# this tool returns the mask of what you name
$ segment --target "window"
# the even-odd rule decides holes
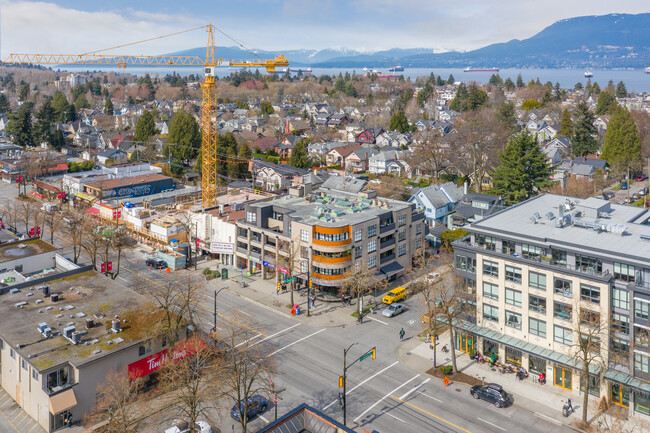
[[[509,281],[521,284],[522,280],[522,275],[521,268],[506,265],[505,268],[505,277],[506,281]]]
[[[625,334],[629,334],[629,317],[616,313],[612,313],[612,317],[611,326],[613,332],[621,333]]]
[[[581,299],[587,301],[594,303],[600,303],[600,288],[581,284]]]
[[[628,341],[616,338],[611,338],[611,355],[610,360],[622,365],[629,366],[629,345]]]
[[[570,345],[572,344],[572,333],[570,329],[564,328],[556,325],[554,328],[554,341],[561,344]]]
[[[301,246],[300,249],[300,257],[303,258],[308,258],[309,254],[309,247],[303,246]],[[320,254],[316,254],[314,255],[318,255]]]
[[[635,300],[634,304],[635,306],[635,317],[641,319],[648,320],[649,318],[650,306],[650,301],[645,302],[640,300]]]
[[[315,266],[314,267],[314,272],[323,275],[342,275],[346,273],[348,269],[347,268],[333,269],[326,268],[322,268]]]
[[[367,228],[368,236],[368,237],[372,237],[376,236],[377,228],[377,226],[376,225],[372,225]]]
[[[307,230],[300,230],[301,240],[301,241],[305,242],[309,242],[310,240],[309,231]]]
[[[544,274],[539,273],[531,271],[529,271],[529,287],[534,288],[542,290],[546,290],[546,275]]]
[[[483,262],[483,274],[491,276],[498,277],[498,263],[485,260]]]
[[[614,276],[616,280],[624,281],[629,282],[635,282],[635,268],[634,266],[616,262],[614,262]]]
[[[543,338],[546,338],[546,322],[532,318],[529,318],[529,333]]]
[[[422,224],[416,224],[416,235],[420,235],[422,231]]]
[[[579,316],[580,321],[582,325],[594,327],[600,327],[600,313],[584,309],[580,309]]]
[[[0,350],[4,350],[4,341],[0,339]]]
[[[565,320],[571,320],[572,316],[572,307],[569,305],[556,302],[554,304],[554,317],[556,317]]]
[[[506,362],[513,365],[521,367],[522,363],[522,352],[518,350],[508,347],[506,347]]]
[[[28,370],[28,363],[24,360],[26,359],[21,359],[21,363],[22,367],[24,370]]]
[[[634,328],[634,340],[637,345],[648,347],[650,346],[650,330],[636,326]]]
[[[580,346],[584,348],[588,348],[589,352],[597,354],[601,353],[600,352],[601,339],[593,335],[584,334],[580,336],[581,340]]]
[[[596,258],[576,254],[575,258],[576,262],[576,269],[586,273],[593,274],[602,274],[602,261]]]
[[[456,268],[460,270],[467,271],[475,274],[476,268],[476,259],[472,257],[468,257],[460,255],[456,256]]]
[[[540,247],[527,244],[522,244],[522,256],[527,259],[536,261],[540,262],[542,254],[542,248]]]
[[[304,273],[308,272],[308,263],[305,261],[301,261],[300,264],[300,272]]]
[[[482,235],[480,234],[476,234],[475,237],[476,243],[478,247],[484,248],[488,250],[495,251],[496,247],[496,240],[494,237]]]
[[[39,375],[37,370],[33,369],[32,370],[32,376],[33,380],[38,381],[39,381]]]
[[[503,240],[502,243],[502,253],[504,254],[511,255],[515,254],[515,241]]]
[[[612,293],[612,303],[613,307],[620,308],[620,309],[629,310],[629,294],[627,291],[615,288],[613,288]]]
[[[485,320],[494,321],[494,322],[498,322],[498,307],[495,307],[488,304],[483,304],[483,316]]]
[[[403,229],[399,231],[398,236],[398,241],[404,241],[406,238],[406,229]]]
[[[314,238],[317,240],[329,242],[336,242],[341,241],[348,240],[350,236],[349,232],[345,231],[347,232],[336,234],[323,234],[325,233],[314,232]]]
[[[374,268],[376,265],[376,256],[374,255],[370,256],[369,256],[367,261],[368,263],[368,268]]]
[[[558,278],[554,278],[554,293],[567,297],[572,297],[572,283],[571,281]]]
[[[567,263],[566,258],[566,251],[552,249],[551,252],[552,257],[551,258],[551,263],[558,266],[565,267]]]
[[[257,222],[257,215],[255,212],[247,211],[246,212],[246,222],[249,223],[253,223],[253,224]]]
[[[360,245],[355,247],[354,248],[355,253],[354,255],[355,259],[360,258],[362,255],[362,246]]]
[[[639,371],[645,373],[650,373],[650,357],[644,354],[639,353],[635,353],[634,358],[635,371]]]
[[[283,221],[283,213],[278,212],[274,210],[272,213],[271,218],[274,219],[281,221]]]
[[[645,415],[650,415],[650,394],[641,392],[636,392],[634,396],[634,406],[635,412],[641,413]]]
[[[529,309],[538,313],[545,314],[546,314],[546,299],[541,297],[538,297],[533,295],[529,295]]]
[[[521,330],[522,326],[522,318],[521,314],[516,313],[506,310],[506,326],[508,326],[516,329]]]
[[[483,283],[483,297],[490,299],[497,300],[498,300],[498,286],[490,283],[484,282]]]
[[[47,387],[51,392],[55,388],[64,386],[68,384],[68,367],[64,367],[54,371],[47,374]]]
[[[357,242],[361,241],[362,239],[362,229],[358,229],[354,231],[354,241]]]
[[[406,223],[406,215],[402,215],[398,216],[398,226],[404,226]]]
[[[368,242],[368,248],[367,252],[370,253],[372,253],[376,251],[376,240],[373,240]]]
[[[515,305],[513,306],[521,307],[522,305],[522,292],[518,291],[508,288],[506,288],[505,293],[506,297],[505,302],[508,304]]]
[[[406,254],[406,244],[401,244],[403,245],[399,245],[398,250],[398,256],[402,256]]]
[[[16,354],[15,352],[11,347],[10,349],[10,354],[11,358],[15,359],[16,358]]]

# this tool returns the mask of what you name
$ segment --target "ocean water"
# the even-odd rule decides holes
[[[524,82],[539,79],[542,84],[548,81],[554,83],[559,82],[562,88],[573,88],[578,81],[584,84],[588,81],[584,76],[585,70],[573,69],[501,69],[498,73],[502,79],[511,78],[514,82],[520,73]],[[645,74],[642,69],[630,70],[603,70],[593,69],[592,83],[597,82],[602,89],[611,80],[615,83],[623,81],[628,91],[641,92],[650,92],[650,74]],[[439,75],[446,80],[451,73],[456,81],[474,81],[486,84],[493,72],[465,72],[460,68],[406,68],[404,72],[398,73],[415,80],[418,76]],[[156,74],[161,77],[175,72],[183,76],[191,74],[203,74],[202,68],[192,67],[130,67],[118,71],[139,75],[147,73],[152,75]],[[357,68],[313,68],[311,72],[315,75],[337,75],[344,72],[363,74],[364,70]],[[221,77],[229,75],[235,71],[228,68],[217,68],[217,75]],[[116,67],[91,69],[96,70],[116,72]],[[388,75],[388,68],[376,68],[375,70]],[[81,69],[76,67],[69,70],[78,71]],[[300,69],[298,66],[291,69]],[[261,73],[266,73],[262,68]]]

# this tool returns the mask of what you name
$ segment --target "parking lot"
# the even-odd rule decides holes
[[[23,410],[15,402],[4,389],[0,388],[0,433],[44,433],[45,431],[40,425]]]

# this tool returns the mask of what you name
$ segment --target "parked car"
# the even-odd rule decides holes
[[[405,311],[407,307],[403,304],[399,303],[391,303],[387,308],[383,310],[382,315],[386,317],[392,317],[397,315]]]
[[[268,406],[267,401],[263,396],[259,395],[254,395],[248,399],[248,402],[245,406],[245,413],[248,419],[250,419],[261,413],[265,412]],[[240,418],[240,409],[244,404],[243,399],[240,404],[236,404],[232,407],[231,412],[231,417],[239,422]]]
[[[637,176],[635,180],[638,181],[643,181],[647,179],[648,179],[648,175],[643,174],[638,176]]]
[[[165,433],[185,433],[190,432],[189,423],[185,421],[180,421],[176,420],[178,421],[174,421],[173,426],[165,430]],[[212,433],[212,428],[207,422],[203,421],[197,421],[195,425],[195,431],[198,433]]]
[[[502,386],[495,383],[489,383],[486,385],[481,385],[473,386],[470,390],[471,395],[476,399],[482,399],[494,404],[498,408],[502,408],[513,402],[512,396],[503,390]]]
[[[620,186],[620,189],[623,190],[627,190],[628,186],[627,182],[622,182]]]
[[[145,261],[147,266],[151,266],[155,269],[165,269],[168,267],[166,262],[163,260],[159,258],[150,258]]]

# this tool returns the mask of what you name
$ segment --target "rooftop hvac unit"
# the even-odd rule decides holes
[[[74,331],[72,334],[72,342],[75,344],[79,344],[81,341],[81,333],[78,331]]]
[[[43,333],[46,328],[48,327],[46,322],[43,322],[38,324],[38,328],[39,332]]]
[[[87,319],[86,317],[86,329],[90,329],[94,327],[94,322],[93,318],[88,317]]]
[[[42,292],[44,297],[46,297],[50,295],[50,286],[48,285],[44,285],[39,287],[39,288]]]
[[[113,319],[111,325],[111,331],[116,333],[121,331],[121,321],[118,319]]]
[[[50,297],[52,302],[57,302],[59,299],[59,295],[55,293],[52,293]]]
[[[71,339],[72,337],[72,335],[76,330],[75,326],[68,326],[63,329],[63,336],[66,338]]]

